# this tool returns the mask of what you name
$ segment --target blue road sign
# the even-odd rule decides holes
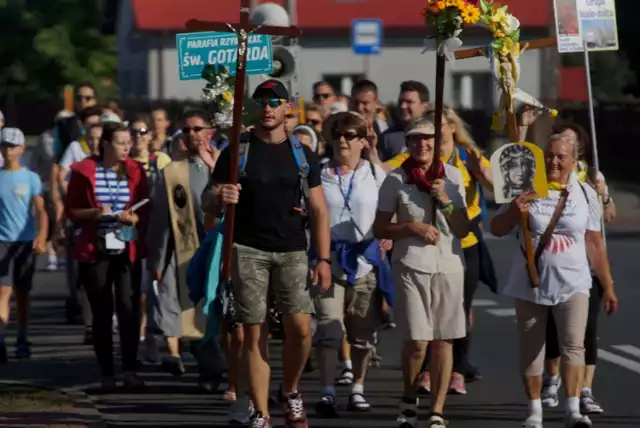
[[[216,64],[228,67],[231,75],[235,74],[238,54],[237,49],[237,38],[236,33],[206,32],[198,33],[184,33],[176,35],[176,45],[178,57],[179,73],[180,80],[200,80],[203,67],[207,64]],[[267,35],[250,34],[247,55],[246,75],[270,74],[273,70],[271,37]]]
[[[375,55],[381,53],[382,49],[383,35],[383,24],[381,20],[375,19],[356,19],[352,21],[351,32],[351,41],[354,55]]]

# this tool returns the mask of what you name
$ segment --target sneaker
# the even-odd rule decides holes
[[[4,342],[0,344],[0,364],[6,364],[8,361],[8,357],[6,345]]]
[[[139,389],[144,387],[145,385],[144,381],[135,373],[131,372],[126,372],[123,376],[123,383],[125,388],[130,389]]]
[[[334,395],[330,394],[325,394],[318,402],[315,407],[315,412],[318,417],[323,418],[338,418],[336,399]]]
[[[427,427],[432,428],[445,428],[447,427],[447,423],[441,414],[432,413],[428,419],[427,422]]]
[[[287,395],[286,400],[283,404],[283,408],[285,415],[285,428],[308,428],[307,417],[302,397],[298,391]]]
[[[530,416],[523,422],[522,427],[523,428],[543,428],[543,424],[539,416]]]
[[[451,376],[449,391],[454,394],[463,395],[467,394],[465,379],[463,375],[459,373],[453,372]]]
[[[423,396],[425,395],[429,395],[430,393],[430,373],[427,371],[423,371],[418,375],[417,384],[417,390],[418,394]]]
[[[18,339],[16,342],[16,348],[15,355],[16,359],[29,359],[31,356],[31,343],[28,341],[24,339]]]
[[[396,428],[414,428],[417,426],[418,412],[417,414],[418,403],[418,399],[413,400],[404,398],[400,401],[399,406],[400,412],[397,417],[396,422]]]
[[[251,428],[272,428],[269,417],[264,417],[261,413],[257,412],[256,411],[251,418],[250,425]]]
[[[565,428],[589,428],[592,426],[592,422],[588,416],[579,413],[570,414],[566,415],[565,420]]]
[[[179,357],[171,356],[162,361],[162,370],[171,374],[175,376],[179,376],[185,373],[185,369],[184,365],[182,361]]]
[[[230,408],[229,419],[229,425],[233,426],[244,427],[249,427],[251,422],[251,416],[254,414],[255,410],[252,402],[247,394],[242,394],[234,401]]]
[[[559,404],[559,399],[558,395],[562,382],[559,376],[555,378],[549,377],[545,377],[543,384],[542,395],[541,395],[543,407],[556,408]]]
[[[54,272],[58,270],[58,265],[57,261],[51,261],[47,264],[46,269],[49,272]]]
[[[582,414],[599,414],[603,413],[603,409],[599,403],[595,399],[591,393],[582,392],[580,399],[580,406]]]

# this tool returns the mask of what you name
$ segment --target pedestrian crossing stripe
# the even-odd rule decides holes
[[[604,349],[598,349],[598,358],[636,373],[640,375],[640,362],[624,357]],[[630,345],[616,345],[611,348],[628,354],[640,359],[640,348]]]

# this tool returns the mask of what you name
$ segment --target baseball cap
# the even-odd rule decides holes
[[[17,128],[7,127],[0,130],[0,143],[10,144],[16,146],[25,146],[25,137],[22,131]]]
[[[277,98],[282,99],[289,100],[290,96],[288,91],[282,82],[274,79],[270,79],[261,83],[255,90],[252,97],[254,99],[265,95],[271,98]]]
[[[345,103],[341,102],[335,102],[330,106],[329,111],[329,115],[333,115],[339,113],[346,112],[350,111],[348,107]]]
[[[434,124],[430,121],[423,119],[410,125],[406,131],[404,136],[420,135],[424,136],[431,137],[435,135],[435,128]]]

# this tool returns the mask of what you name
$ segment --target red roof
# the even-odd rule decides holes
[[[355,0],[351,1],[325,0],[298,0],[298,26],[307,30],[349,28],[352,20],[358,18],[370,18],[383,19],[386,28],[417,27],[424,25],[420,12],[427,0]],[[181,30],[188,19],[197,18],[201,20],[237,22],[239,18],[240,0],[132,0],[136,27],[141,30]],[[509,5],[512,13],[520,19],[522,26],[535,27],[547,27],[551,21],[552,13],[550,2],[539,0],[503,0],[502,3]],[[273,0],[272,2],[282,4],[284,0]]]

